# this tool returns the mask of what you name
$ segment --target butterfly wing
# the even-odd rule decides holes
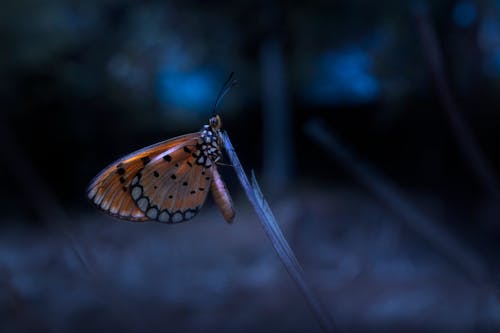
[[[157,156],[132,178],[130,194],[136,205],[149,219],[167,223],[178,223],[191,219],[196,215],[203,204],[209,191],[215,165],[207,166],[198,159],[200,155],[199,144],[173,148]]]
[[[191,133],[155,144],[132,153],[114,162],[97,175],[90,184],[87,190],[87,194],[90,200],[98,207],[105,212],[113,216],[132,221],[145,221],[151,219],[138,207],[131,194],[131,185],[135,176],[153,160],[158,161],[156,158],[161,155],[167,159],[171,158],[176,160],[173,165],[186,158],[186,154],[182,152],[184,147],[196,147],[199,137],[199,133]]]

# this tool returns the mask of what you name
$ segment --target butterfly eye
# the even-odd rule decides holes
[[[209,122],[211,127],[216,130],[220,129],[221,123],[220,118],[217,114],[215,117],[210,118]]]
[[[210,118],[209,123],[212,128],[216,130],[220,129],[221,125],[221,121],[219,116],[217,115],[215,116]]]

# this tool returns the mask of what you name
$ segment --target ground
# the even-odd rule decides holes
[[[146,332],[150,331],[209,332],[321,332],[318,323],[278,258],[260,226],[256,215],[242,197],[236,197],[237,214],[233,224],[228,225],[210,201],[193,220],[175,225],[155,223],[131,223],[118,221],[94,211],[69,213],[70,220],[64,228],[5,227],[0,235],[0,332]],[[371,196],[361,191],[339,188],[332,191],[302,190],[295,194],[269,201],[285,234],[301,263],[307,279],[341,332],[498,332],[500,327],[500,305],[498,288],[467,275],[426,241],[405,226],[398,217]],[[85,266],[76,254],[84,255]]]

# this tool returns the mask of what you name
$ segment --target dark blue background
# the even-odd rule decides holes
[[[272,250],[229,165],[219,167],[235,200],[237,214],[233,225],[226,225],[210,197],[197,218],[178,225],[120,223],[96,211],[84,197],[87,183],[104,167],[121,156],[157,141],[199,130],[209,119],[218,91],[230,72],[235,71],[238,83],[219,107],[223,123],[247,171],[254,168],[273,211],[306,272],[306,276],[341,332],[497,332],[500,326],[499,305],[500,167],[500,2],[496,0],[422,1],[194,1],[48,1],[20,0],[0,4],[0,173],[3,177],[0,196],[0,326],[2,332],[175,331],[188,332],[319,332],[318,323]],[[305,132],[311,118],[324,125],[339,146],[324,148],[315,138],[318,128]],[[350,153],[357,162],[349,165]]]

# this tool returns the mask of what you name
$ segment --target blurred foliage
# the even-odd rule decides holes
[[[236,133],[247,133],[246,141],[260,144],[261,64],[259,58],[261,44],[271,36],[280,40],[284,46],[288,85],[292,102],[297,152],[306,149],[300,126],[307,117],[317,115],[336,124],[337,128],[365,150],[368,157],[385,163],[408,147],[389,147],[401,137],[412,142],[409,147],[416,147],[421,160],[411,160],[412,166],[425,164],[429,159],[436,160],[433,176],[438,177],[444,168],[438,158],[450,143],[442,115],[422,51],[412,12],[416,6],[427,5],[443,49],[447,73],[464,111],[485,144],[489,155],[498,135],[495,129],[500,119],[496,110],[500,96],[496,91],[500,83],[500,6],[498,0],[380,1],[235,1],[125,1],[111,0],[78,2],[57,0],[46,1],[20,0],[3,2],[0,6],[0,93],[8,119],[19,139],[37,165],[43,165],[47,155],[66,156],[69,147],[77,150],[90,165],[104,163],[132,149],[198,128],[210,113],[217,91],[229,72],[236,70],[240,85],[223,104],[224,122]],[[90,175],[95,167],[79,164],[72,167]],[[439,134],[428,139],[413,135],[423,130]],[[243,158],[259,159],[254,144]],[[376,150],[372,143],[375,134],[383,151]],[[306,156],[298,167],[308,167]]]
[[[373,62],[373,71],[381,85],[382,99],[389,103],[411,96],[429,94],[426,73],[422,69],[422,58],[411,12],[412,7],[419,2],[369,1],[271,1],[206,2],[198,1],[91,1],[83,2],[22,0],[3,3],[0,18],[1,42],[0,65],[4,73],[2,86],[5,93],[16,93],[10,83],[35,75],[47,75],[59,94],[74,94],[82,99],[105,95],[111,97],[114,103],[133,103],[153,109],[152,100],[158,102],[157,74],[164,67],[183,73],[211,69],[218,73],[212,81],[220,81],[232,70],[237,69],[246,86],[241,94],[252,100],[258,99],[259,64],[257,60],[260,42],[270,34],[279,34],[286,42],[292,90],[299,92],[311,84],[318,69],[314,65],[324,53],[353,46],[365,51]],[[500,33],[497,21],[499,10],[497,1],[470,2],[478,17],[465,27],[454,21],[457,10],[453,9],[463,1],[434,1],[429,4],[444,45],[450,69],[460,93],[471,96],[472,82],[489,81],[499,82],[498,75],[494,75],[498,51],[492,36]]]

